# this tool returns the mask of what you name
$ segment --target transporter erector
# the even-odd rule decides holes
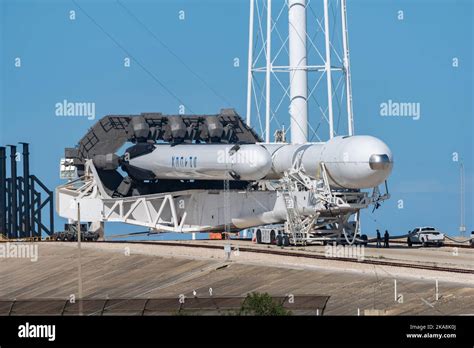
[[[371,136],[354,136],[334,137],[325,143],[288,144],[284,143],[263,143],[257,134],[231,109],[224,109],[217,115],[190,116],[151,114],[131,116],[106,116],[96,123],[80,141],[78,147],[66,149],[64,168],[76,168],[79,177],[57,188],[57,208],[59,215],[74,220],[77,216],[79,203],[81,220],[97,224],[114,221],[143,226],[155,231],[182,232],[235,231],[261,225],[285,223],[292,243],[304,243],[337,239],[352,241],[356,240],[356,224],[348,222],[351,216],[357,216],[361,209],[388,197],[380,193],[378,186],[384,183],[392,170],[393,162],[392,153],[385,143]],[[132,143],[120,154],[115,153],[127,143]]]
[[[322,8],[311,10],[322,13],[325,21],[317,27],[324,35],[323,47],[317,48],[307,30],[306,16],[309,4],[304,0],[290,0],[281,4],[288,12],[287,62],[282,64],[276,62],[282,54],[272,57],[272,41],[277,19],[272,18],[272,0],[250,0],[247,106],[245,123],[234,109],[223,109],[216,115],[166,115],[159,113],[143,113],[139,115],[111,115],[103,117],[88,131],[75,148],[67,148],[61,167],[62,174],[77,173],[68,183],[57,188],[56,208],[60,216],[89,223],[101,231],[104,222],[120,222],[142,226],[154,232],[232,232],[263,225],[284,224],[285,233],[292,244],[333,241],[347,243],[364,242],[368,239],[359,232],[360,210],[373,205],[377,209],[382,201],[389,198],[387,180],[393,168],[393,156],[388,146],[377,137],[354,134],[346,7],[346,1],[321,0]],[[285,90],[289,103],[291,144],[280,137],[277,142],[270,142],[271,115],[278,113],[271,106],[272,77],[278,73],[287,74],[289,86]],[[320,81],[326,81],[326,89],[323,94],[327,99],[326,109],[317,104],[328,124],[329,136],[327,141],[308,142],[309,112],[317,109],[308,106]],[[334,87],[332,74],[340,73],[347,117],[347,135],[336,135],[333,106],[339,84]],[[335,44],[330,42],[329,8],[333,14],[340,12],[342,52],[334,54]],[[265,76],[263,103],[253,105],[257,76]],[[252,121],[259,116],[264,128],[261,136],[251,127]],[[316,50],[323,62],[308,62],[310,48]],[[308,86],[308,72],[321,74],[315,86]],[[261,1],[265,1],[266,15],[253,16]],[[341,67],[334,62],[335,57],[340,58]]]

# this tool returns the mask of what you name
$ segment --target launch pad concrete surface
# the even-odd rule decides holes
[[[377,248],[372,244],[365,247],[363,255],[366,260],[379,260],[384,261],[410,263],[422,265],[470,269],[474,271],[474,248],[461,248],[448,244],[443,247],[421,247],[419,244],[409,248],[404,244],[392,243],[389,248]],[[209,245],[217,245],[223,248],[226,244],[230,244],[234,247],[241,247],[258,249],[277,250],[288,250],[292,252],[298,252],[307,254],[324,255],[331,250],[324,246],[317,244],[308,246],[286,247],[283,249],[275,245],[258,244],[245,240],[198,240],[194,241],[175,241],[170,243]],[[164,241],[161,243],[168,243]]]
[[[77,297],[79,280],[82,279],[82,297],[92,299],[117,298],[174,298],[178,301],[179,296],[194,297],[224,296],[243,296],[251,292],[267,292],[274,296],[297,295],[311,295],[330,296],[323,315],[457,315],[474,314],[474,292],[473,275],[411,269],[322,260],[313,260],[243,252],[236,254],[234,250],[228,260],[223,250],[200,249],[163,245],[82,243],[80,277],[77,243],[40,242],[37,262],[22,258],[0,258],[0,300],[68,299],[73,295]],[[472,250],[458,250],[472,267]],[[436,249],[426,251],[413,249],[407,260],[418,252],[428,254],[444,252]],[[396,257],[402,250],[393,249],[389,257]],[[436,293],[436,280],[438,280],[438,293]]]

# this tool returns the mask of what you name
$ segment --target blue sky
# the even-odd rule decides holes
[[[189,113],[217,113],[221,107],[233,107],[245,117],[248,22],[248,2],[243,0],[225,1],[138,1],[122,0],[123,4],[203,80],[205,84],[192,74],[165,49],[115,1],[76,1],[116,42],[109,37],[81,11],[73,0],[55,1],[0,0],[0,82],[0,144],[22,141],[31,142],[32,171],[52,188],[60,184],[58,169],[64,147],[73,146],[94,122],[84,117],[55,117],[55,104],[63,100],[95,102],[97,119],[106,114],[134,114],[145,112],[177,113],[179,104],[142,66],[184,102]],[[384,140],[394,152],[395,167],[388,184],[393,197],[374,213],[364,211],[362,225],[364,233],[373,234],[376,227],[397,234],[419,225],[433,225],[450,234],[456,234],[459,224],[459,164],[452,161],[452,153],[457,151],[464,162],[466,174],[466,224],[469,231],[474,229],[473,180],[474,147],[473,136],[473,3],[468,0],[402,1],[348,0],[348,17],[356,134],[370,134]],[[421,103],[421,118],[416,121],[408,118],[380,116],[380,104],[389,100]],[[130,68],[124,68],[124,57],[133,56]],[[404,10],[404,21],[397,20],[398,10]],[[21,57],[21,68],[14,67],[15,57]],[[72,10],[76,10],[76,19],[71,21],[68,14]],[[185,11],[185,21],[178,19],[180,9]],[[452,61],[457,56],[460,65],[454,69]],[[240,59],[240,67],[233,66],[235,56]],[[398,209],[398,200],[403,200],[404,209]],[[206,86],[211,86],[222,98]]]

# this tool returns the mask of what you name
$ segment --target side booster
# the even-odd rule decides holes
[[[320,177],[321,163],[325,164],[331,186],[337,188],[356,189],[371,188],[377,186],[385,181],[391,173],[393,166],[393,159],[391,151],[385,143],[373,136],[345,136],[333,138],[325,143],[313,143],[300,145],[272,143],[268,144],[243,144],[239,145],[215,144],[182,144],[178,145],[156,144],[151,152],[131,158],[127,165],[152,173],[155,179],[236,180],[243,180],[250,181],[280,179],[294,164],[301,166],[306,175],[316,179]]]

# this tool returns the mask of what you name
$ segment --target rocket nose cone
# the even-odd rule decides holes
[[[367,152],[368,162],[370,169],[384,175],[386,179],[392,171],[394,163],[392,153],[390,149],[384,142],[377,138],[372,137],[371,142],[370,151],[367,147]]]
[[[378,138],[366,136],[360,139],[365,142],[365,146],[361,146],[367,168],[365,171],[368,185],[369,181],[371,185],[378,185],[387,179],[391,173],[393,168],[393,161],[392,152],[386,144]]]
[[[391,170],[391,168],[393,164],[390,158],[387,154],[374,154],[370,156],[369,161],[369,165],[371,169],[376,170]]]
[[[393,160],[392,153],[388,146],[381,140],[372,136],[358,135],[360,136],[342,137],[336,137],[328,141],[323,158],[335,183],[341,187],[354,189],[369,188],[377,186],[385,181],[389,176],[393,167]]]

